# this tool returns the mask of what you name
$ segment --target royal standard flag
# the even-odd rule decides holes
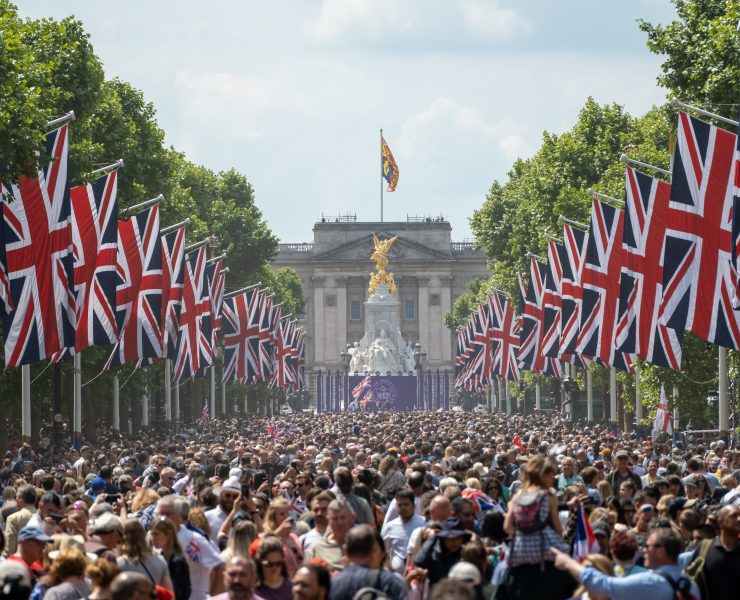
[[[388,183],[387,191],[391,192],[395,191],[399,176],[399,171],[398,166],[384,138],[381,135],[381,151],[382,175]]]

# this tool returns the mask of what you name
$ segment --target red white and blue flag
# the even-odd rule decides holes
[[[565,252],[564,246],[549,239],[548,244],[547,264],[543,300],[542,355],[549,357],[557,357],[559,353],[561,330],[561,314],[562,310],[561,293],[561,285],[563,269],[562,264]]]
[[[114,344],[118,341],[118,325],[116,319],[117,252],[118,242],[117,169],[91,183],[71,188],[72,224],[77,327],[74,351],[79,352],[90,346]]]
[[[740,349],[740,312],[733,310],[732,301],[737,283],[737,274],[732,261],[732,203],[737,135],[680,112],[677,141],[673,163],[669,209],[663,255],[663,297],[659,312],[660,322],[674,329],[690,331],[703,340],[733,349]]]
[[[671,413],[669,409],[668,400],[666,395],[664,386],[661,384],[661,389],[660,398],[656,413],[655,421],[653,429],[653,436],[655,439],[660,432],[671,434],[673,433]]]
[[[183,294],[183,301],[178,333],[178,346],[173,373],[173,379],[180,382],[194,377],[213,363],[213,353],[210,324],[210,300],[205,278],[206,249],[202,246],[186,255]]]
[[[258,288],[253,288],[241,294],[225,299],[223,305],[224,370],[223,375],[223,381],[238,381],[251,384],[262,381],[259,365],[259,330],[261,305],[264,295]]]
[[[576,511],[576,529],[573,547],[573,557],[582,563],[589,553],[599,553],[599,544],[593,532],[585,512],[581,507]]]
[[[365,393],[369,392],[372,388],[372,376],[366,376],[352,389],[351,394],[354,400],[356,401],[362,397]]]
[[[576,354],[578,336],[580,327],[582,296],[581,279],[588,238],[586,232],[567,223],[563,224],[563,236],[565,255],[562,265],[561,294],[562,321],[559,356]]]
[[[119,280],[116,291],[117,319],[120,335],[105,368],[133,361],[144,363],[160,357],[162,353],[161,317],[162,313],[162,252],[159,221],[159,206],[155,205],[129,218],[118,222],[118,241],[117,268]]]
[[[74,346],[75,312],[73,261],[70,198],[67,183],[68,155],[68,125],[46,134],[44,154],[52,159],[38,173],[36,178],[20,177],[17,184],[2,184],[2,194],[12,201],[2,201],[2,238],[4,250],[3,265],[0,275],[0,295],[13,310],[3,316],[5,336],[5,362],[8,367],[30,364],[51,356],[62,349]]]
[[[518,320],[514,315],[512,304],[502,292],[496,292],[488,298],[492,309],[491,331],[493,338],[498,342],[493,350],[493,367],[494,373],[504,380],[519,381],[520,373],[517,361],[517,356],[519,347]]]
[[[261,381],[268,382],[271,380],[274,368],[273,359],[274,346],[273,329],[275,327],[276,313],[279,321],[279,315],[281,311],[280,307],[275,308],[273,305],[273,296],[264,296],[260,305],[259,346],[258,356],[259,364],[259,370]]]
[[[496,509],[497,512],[504,512],[498,503],[494,502],[491,498],[482,491],[478,489],[466,488],[461,492],[462,497],[466,498],[472,502],[477,513],[481,513]]]
[[[162,317],[161,321],[162,329],[162,356],[175,360],[177,353],[179,321],[181,311],[184,285],[185,257],[185,240],[186,228],[183,226],[162,236]]]
[[[615,343],[620,350],[633,353],[649,363],[679,370],[681,365],[683,331],[671,329],[659,323],[658,312],[662,298],[663,270],[662,261],[670,192],[669,184],[627,167],[626,175],[625,218],[623,241],[624,258],[620,280],[620,298]]]
[[[210,420],[208,404],[205,403],[202,410],[201,415],[198,421],[198,426],[203,429],[208,429],[210,425]]]

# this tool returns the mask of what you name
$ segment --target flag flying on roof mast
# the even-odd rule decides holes
[[[391,192],[395,191],[399,176],[399,171],[398,166],[381,132],[381,144],[382,166],[382,175],[388,184],[386,191]]]

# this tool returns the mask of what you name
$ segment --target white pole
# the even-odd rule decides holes
[[[169,430],[172,418],[172,409],[171,386],[171,362],[169,358],[165,358],[164,392],[165,402],[165,415],[166,425]]]
[[[177,383],[174,387],[174,401],[173,418],[175,426],[175,431],[179,431],[180,419],[180,389]],[[172,382],[168,380],[168,385],[172,385]]]
[[[210,367],[210,412],[211,418],[215,418],[216,414],[215,386],[215,364]]]
[[[220,387],[221,397],[221,412],[223,417],[227,414],[226,397],[226,384],[223,380],[223,375],[221,379],[222,379]],[[222,369],[223,371],[223,364]]]
[[[728,391],[728,367],[727,360],[728,352],[726,347],[719,346],[719,362],[718,366],[719,386],[719,423],[720,435],[727,435],[729,428],[729,414]]]
[[[81,409],[81,353],[75,353],[73,360],[73,366],[74,370],[73,381],[73,425],[74,439],[76,440],[81,439],[82,420]]]
[[[594,421],[593,406],[593,389],[592,374],[589,368],[586,371],[586,381],[587,403],[587,421]]]
[[[635,416],[638,423],[642,420],[643,416],[643,406],[641,401],[640,386],[640,370],[639,366],[635,366],[634,383],[635,381]]]
[[[541,408],[541,392],[540,385],[538,382],[535,387],[535,409],[538,410]]]
[[[147,428],[149,427],[149,400],[146,389],[142,394],[141,400],[142,406],[141,405],[142,414],[141,423],[142,427]]]
[[[117,373],[113,378],[113,413],[112,417],[113,429],[120,432],[120,407],[119,384],[119,379]]]
[[[503,397],[502,383],[501,379],[497,379],[497,384],[498,392],[497,397],[498,409],[500,412],[504,412],[505,408]]]
[[[504,389],[504,393],[506,401],[506,410],[507,414],[512,414],[511,398],[509,395],[507,382],[506,384],[505,380],[503,384]]]
[[[23,365],[21,368],[21,381],[22,403],[22,409],[21,413],[22,417],[22,437],[24,442],[30,442],[31,438],[31,380],[30,365]]]
[[[678,405],[679,391],[677,386],[673,386],[673,394],[672,392],[673,400],[673,428],[674,432],[679,431],[680,418]]]
[[[611,366],[610,371],[610,420],[613,422],[617,422],[617,396],[616,373],[616,368]]]

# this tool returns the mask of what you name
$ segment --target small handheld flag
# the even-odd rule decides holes
[[[388,183],[387,192],[391,192],[395,191],[399,176],[399,171],[398,166],[384,138],[381,135],[381,154],[382,176]]]
[[[578,508],[576,515],[576,532],[573,547],[573,557],[581,562],[584,560],[589,553],[595,553],[599,551],[599,545],[585,512],[582,508]]]

